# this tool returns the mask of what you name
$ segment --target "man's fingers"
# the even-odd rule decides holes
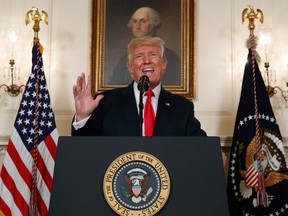
[[[86,89],[86,84],[85,73],[81,73],[81,87],[82,89]]]
[[[77,86],[75,85],[73,85],[73,94],[75,98],[78,94],[77,90]]]
[[[102,94],[98,95],[94,101],[95,105],[98,106],[100,101],[104,98],[104,95],[100,95]]]
[[[77,77],[76,86],[78,91],[80,91],[82,87],[82,77],[80,76]]]
[[[91,91],[91,78],[89,75],[88,78],[87,83],[85,77],[85,73],[82,72],[81,75],[78,76],[76,82],[76,88],[74,91],[74,86],[73,89],[74,92],[76,89],[79,92],[80,91],[88,89]]]
[[[91,75],[88,75],[87,86],[88,89],[91,90],[91,83],[92,85],[91,79]]]

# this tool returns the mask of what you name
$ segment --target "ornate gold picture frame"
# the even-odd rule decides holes
[[[130,30],[127,26],[131,16],[137,8],[143,7],[149,7],[154,9],[159,13],[161,20],[161,25],[157,31],[157,35],[165,41],[165,45],[179,56],[179,70],[172,74],[174,82],[162,83],[165,89],[173,93],[181,95],[189,99],[195,99],[195,58],[195,39],[196,11],[195,0],[104,0],[91,0],[91,37],[90,70],[92,81],[92,87],[95,93],[98,93],[110,89],[125,86],[130,83],[120,83],[123,81],[109,82],[111,77],[115,78],[113,69],[121,59],[125,58],[127,44],[133,37]],[[169,61],[168,57],[168,66],[174,64],[175,60]],[[168,78],[172,76],[165,72]],[[175,80],[179,78],[179,82]]]

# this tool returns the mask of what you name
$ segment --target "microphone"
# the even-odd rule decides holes
[[[145,75],[143,75],[139,80],[139,82],[137,86],[137,87],[140,92],[140,94],[142,94],[148,90],[150,85],[149,77]]]
[[[140,92],[139,97],[139,127],[140,131],[139,131],[140,136],[142,136],[143,124],[143,106],[144,108],[143,101],[143,93],[147,91],[149,88],[150,84],[149,77],[145,75],[143,75],[139,80],[137,87]]]

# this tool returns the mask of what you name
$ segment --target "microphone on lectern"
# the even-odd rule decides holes
[[[142,94],[148,90],[150,85],[149,77],[145,75],[143,75],[139,80],[138,86],[137,87],[140,92],[140,94]]]
[[[139,125],[140,131],[139,135],[141,136],[144,134],[142,133],[143,127],[143,96],[144,92],[146,92],[149,88],[150,84],[149,77],[145,75],[143,75],[139,80],[137,87],[140,92],[139,97],[139,120],[140,118]]]

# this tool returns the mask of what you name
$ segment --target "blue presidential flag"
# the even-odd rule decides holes
[[[233,139],[230,157],[227,184],[227,189],[230,213],[231,216],[273,216],[288,215],[288,176],[286,159],[280,130],[273,112],[270,102],[269,97],[256,60],[256,52],[255,48],[256,40],[255,36],[250,36],[248,43],[249,54],[245,68],[239,105],[235,123]]]

